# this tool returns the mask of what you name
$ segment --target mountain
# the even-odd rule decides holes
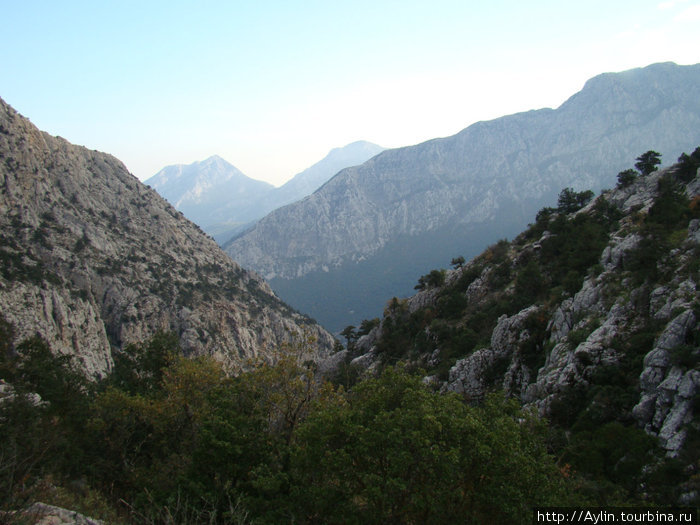
[[[364,141],[359,141],[340,148],[335,148],[323,159],[295,176],[278,189],[267,183],[249,178],[232,165],[217,156],[187,165],[168,166],[145,182],[153,188],[188,218],[200,226],[222,244],[274,209],[300,199],[310,194],[343,168],[360,164],[383,150],[380,146]]]
[[[267,356],[296,333],[308,332],[317,338],[321,352],[330,348],[333,339],[327,332],[280,301],[260,277],[235,263],[206,235],[154,191],[142,184],[113,156],[72,145],[61,138],[44,134],[0,99],[0,257],[3,261],[0,276],[0,325],[3,342],[11,341],[11,347],[37,334],[57,353],[77,356],[84,370],[96,377],[111,369],[113,354],[129,344],[144,341],[160,331],[176,332],[185,354],[211,354],[235,370],[252,357]],[[214,172],[221,163],[215,158],[210,164]]]
[[[225,221],[244,224],[255,218],[258,212],[258,202],[262,196],[275,188],[270,184],[247,177],[234,166],[218,156],[213,156],[205,160],[187,165],[175,165],[166,167],[144,182],[152,187],[163,197],[188,218],[206,230],[212,225]]]
[[[553,203],[562,187],[599,190],[614,184],[616,174],[642,152],[653,149],[672,159],[700,142],[700,65],[686,66],[665,63],[619,73],[607,73],[589,80],[581,90],[556,109],[530,111],[474,124],[453,136],[383,152],[360,166],[344,169],[311,196],[273,212],[224,248],[233,258],[261,273],[284,300],[315,317],[325,326],[334,331],[381,313],[387,297],[410,295],[417,275],[458,255],[473,256],[496,239],[516,235],[540,207]]]
[[[312,193],[326,182],[334,175],[345,168],[361,164],[384,150],[381,146],[365,141],[358,141],[339,148],[334,148],[320,161],[295,176],[285,184],[273,191],[268,200],[269,211],[296,201]]]
[[[554,427],[551,445],[560,462],[605,490],[609,499],[618,490],[630,497],[652,498],[663,493],[666,501],[688,504],[698,502],[697,463],[700,459],[700,407],[697,403],[700,387],[700,146],[674,166],[622,183],[587,204],[591,194],[577,193],[578,205],[560,198],[558,208],[542,208],[533,224],[511,242],[499,241],[467,263],[456,261],[452,270],[434,270],[419,279],[419,292],[407,299],[391,299],[381,319],[363,322],[359,330],[346,330],[348,350],[333,356],[336,368],[347,377],[378,370],[397,362],[406,362],[409,368],[428,371],[425,380],[444,392],[456,392],[475,402],[492,392],[500,391],[547,417]]]

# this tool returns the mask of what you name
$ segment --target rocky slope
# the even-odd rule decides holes
[[[267,183],[247,177],[234,166],[217,156],[187,165],[168,166],[145,182],[151,186],[178,210],[212,236],[220,243],[224,243],[272,210],[298,200],[310,194],[343,168],[360,164],[383,150],[380,146],[364,141],[359,141],[340,148],[335,148],[323,159],[295,176],[285,184],[277,188]]]
[[[584,88],[556,110],[543,109],[478,123],[451,137],[384,152],[360,166],[344,170],[307,199],[277,210],[258,222],[253,229],[232,242],[225,250],[235,259],[261,273],[284,299],[334,329],[379,313],[386,296],[408,294],[418,273],[458,254],[473,256],[496,239],[517,234],[540,207],[552,203],[562,187],[597,190],[613,185],[615,174],[637,155],[653,147],[671,160],[700,142],[700,66],[679,66],[668,63],[616,74],[605,74],[591,79]]]
[[[420,279],[419,292],[406,300],[392,299],[381,320],[364,323],[360,330],[347,330],[349,350],[334,356],[325,367],[353,366],[366,371],[402,360],[428,371],[428,379],[445,391],[455,391],[477,401],[490,391],[501,390],[544,415],[571,434],[584,431],[591,435],[613,423],[641,429],[658,440],[667,457],[682,460],[687,476],[697,472],[700,413],[697,403],[700,393],[700,302],[697,297],[700,275],[700,148],[674,167],[637,178],[635,182],[607,191],[578,211],[544,208],[529,229],[510,242],[500,241],[463,266],[458,260],[452,270],[434,270]],[[686,503],[699,494],[685,490]]]
[[[79,147],[42,132],[0,99],[0,260],[0,313],[4,335],[15,343],[37,334],[46,339],[54,351],[77,356],[85,370],[96,377],[111,368],[112,353],[129,343],[143,341],[158,331],[173,331],[179,334],[184,352],[191,354],[211,354],[235,368],[251,357],[268,353],[294,333],[307,330],[317,337],[322,351],[333,343],[329,334],[282,303],[259,276],[241,268],[220,250],[215,242],[159,196],[136,179],[113,156]]]

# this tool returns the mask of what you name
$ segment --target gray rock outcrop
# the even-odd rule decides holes
[[[39,502],[35,502],[24,510],[20,511],[0,512],[0,518],[8,519],[7,523],[31,523],[35,525],[103,525],[104,521],[91,518],[77,512],[60,507]]]
[[[321,353],[333,346],[330,334],[280,301],[257,274],[244,270],[221,251],[216,243],[154,192],[140,183],[115,157],[76,146],[42,132],[0,100],[0,259],[0,316],[13,327],[13,344],[38,334],[45,339],[56,353],[74,355],[88,375],[101,376],[112,366],[112,353],[128,344],[144,341],[160,330],[178,333],[184,353],[213,355],[234,370],[251,358],[269,355],[278,346],[306,330],[317,339]]]

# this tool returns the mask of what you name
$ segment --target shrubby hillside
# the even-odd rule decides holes
[[[697,400],[700,389],[700,311],[697,288],[700,277],[700,147],[690,155],[683,153],[674,166],[657,172],[660,154],[651,150],[638,158],[635,167],[619,173],[617,186],[593,199],[593,192],[563,189],[556,208],[542,208],[529,228],[511,241],[501,240],[470,261],[455,256],[450,270],[436,269],[419,278],[416,296],[389,301],[381,319],[367,320],[343,331],[349,349],[333,357],[338,374],[347,381],[401,362],[425,371],[426,381],[442,392],[455,392],[478,404],[492,392],[502,392],[551,421],[551,452],[588,483],[583,491],[603,505],[618,497],[686,502],[697,501],[700,417]]]
[[[52,355],[45,343],[35,338],[23,343],[24,360],[12,360],[3,353],[0,372],[4,380],[0,402],[0,449],[4,471],[0,483],[0,516],[21,518],[19,510],[36,501],[69,508],[110,523],[359,523],[508,523],[529,522],[532,505],[564,505],[588,501],[577,494],[578,481],[548,452],[546,423],[499,395],[473,407],[457,394],[440,394],[402,367],[388,368],[379,376],[359,383],[349,390],[322,379],[311,362],[302,359],[312,342],[305,337],[281,349],[275,362],[262,362],[236,377],[228,377],[220,364],[209,357],[183,358],[174,336],[162,333],[143,344],[130,346],[120,355],[111,374],[97,384],[86,382],[68,360]]]

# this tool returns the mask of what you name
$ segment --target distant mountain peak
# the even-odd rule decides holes
[[[343,168],[362,163],[384,149],[370,142],[360,140],[338,148],[334,148],[320,161],[295,176],[280,188],[275,188],[268,183],[251,179],[219,155],[213,155],[203,160],[184,165],[167,166],[146,181],[181,212],[221,241],[225,241],[254,221],[276,208],[298,200],[310,194]]]
[[[217,210],[226,210],[233,200],[233,209],[240,214],[255,209],[258,196],[271,191],[274,187],[269,183],[249,178],[233,165],[218,155],[213,155],[203,160],[194,162],[186,165],[182,164],[167,166],[145,182],[153,188],[192,221],[203,227],[222,219],[212,214]],[[236,203],[235,199],[239,199],[241,203]]]
[[[201,166],[215,166],[220,167],[231,168],[237,172],[242,173],[240,170],[227,160],[216,154],[215,154],[201,161],[194,162],[188,166],[200,165]]]
[[[371,142],[363,140],[360,140],[349,143],[344,146],[332,148],[329,153],[331,153],[345,150],[346,151],[362,149],[369,149],[374,150],[381,151],[385,148]]]

